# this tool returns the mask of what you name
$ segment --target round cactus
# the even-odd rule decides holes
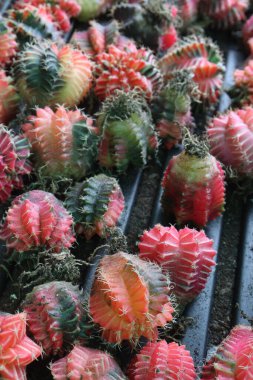
[[[156,340],[158,333],[157,327],[162,327],[173,320],[172,314],[174,310],[172,306],[170,293],[171,293],[169,280],[162,272],[160,267],[152,263],[146,262],[135,256],[123,252],[119,252],[113,255],[104,256],[99,265],[93,285],[90,298],[89,307],[89,311],[95,323],[99,324],[102,330],[102,337],[110,343],[120,344],[124,340],[129,340],[134,344],[138,343],[139,338],[143,336],[150,340]]]
[[[158,63],[159,68],[168,81],[174,73],[178,73],[181,70],[186,69],[193,74],[193,80],[198,86],[198,87],[202,101],[212,104],[218,102],[223,80],[223,69],[222,57],[219,48],[209,39],[202,37],[190,36],[184,38],[174,45],[164,57],[162,57]]]
[[[26,380],[26,366],[32,362],[42,354],[41,348],[29,338],[26,336],[26,313],[21,313],[13,315],[4,313],[0,313],[0,345],[1,349],[0,362],[0,377],[4,380]]]
[[[88,239],[97,234],[102,237],[106,235],[108,229],[115,226],[124,208],[124,197],[116,179],[100,174],[99,175],[92,177],[82,183],[78,183],[68,192],[66,202],[68,210],[70,211],[73,216],[76,223],[77,223],[76,228],[77,233],[82,234]]]
[[[150,342],[145,345],[141,350],[133,359],[128,370],[129,380],[140,380],[138,379],[153,380],[159,379],[166,380],[195,380],[197,375],[194,368],[193,360],[189,352],[185,348],[185,346],[180,346],[176,343],[173,342],[168,344],[165,340],[160,340],[162,341],[152,343]]]
[[[244,109],[238,109],[216,117],[212,120],[208,127],[208,133],[211,149],[211,153],[224,164],[233,168],[241,175],[245,175],[253,178],[253,129],[252,125],[253,117],[253,107],[249,107]]]
[[[2,20],[0,20],[0,66],[5,66],[5,65],[10,63],[15,55],[16,55],[17,47],[16,35],[14,33],[12,28],[8,26],[6,21]]]
[[[78,346],[76,345],[70,353],[65,357],[51,364],[51,370],[54,380],[73,380],[77,379],[108,380],[125,380],[127,379],[116,362],[110,355],[105,352],[98,350],[85,347]]]
[[[51,249],[56,252],[60,252],[63,248],[69,248],[75,240],[72,231],[72,226],[73,222],[72,218],[59,200],[55,198],[53,194],[38,190],[33,190],[16,197],[13,201],[7,213],[5,221],[1,228],[0,238],[6,241],[7,248],[12,248],[19,252],[32,250],[36,248],[43,247]]]
[[[245,12],[249,6],[249,0],[201,0],[200,3],[200,12],[205,16],[209,17],[212,21],[213,25],[219,28],[230,28],[244,20],[245,20],[246,16]]]
[[[234,103],[238,104],[242,106],[249,105],[251,105],[253,101],[253,60],[251,59],[250,59],[245,66],[244,69],[238,69],[234,71],[234,79],[235,83],[231,90],[229,95],[230,95]]]
[[[30,174],[32,168],[30,163],[28,159],[30,152],[29,145],[27,139],[23,135],[19,135],[15,136],[2,125],[0,123],[0,202],[4,202],[9,199],[13,190],[16,189],[22,189],[23,185],[23,176],[29,174]]]
[[[74,343],[85,343],[90,326],[88,322],[87,313],[85,310],[83,297],[77,286],[74,286],[70,283],[62,281],[54,281],[35,287],[32,292],[27,295],[23,303],[23,308],[27,315],[27,323],[30,331],[33,335],[36,341],[41,344],[46,355],[55,355],[62,354],[68,350]]]
[[[12,77],[8,76],[7,75],[5,71],[0,69],[0,123],[2,123],[6,124],[12,119],[15,117],[18,111],[19,100],[20,100],[17,90],[13,82],[13,81]]]
[[[229,380],[243,380],[250,379],[253,369],[252,365],[253,347],[253,332],[251,327],[238,325],[234,327],[230,333],[217,349],[216,352],[203,368],[202,372],[201,379],[206,380],[226,379]]]
[[[205,287],[208,278],[215,264],[214,259],[216,253],[213,247],[213,241],[207,238],[204,231],[198,231],[194,229],[185,228],[178,231],[175,227],[164,227],[160,225],[156,226],[142,235],[138,246],[140,259],[149,260],[158,264],[162,267],[164,273],[168,272],[171,280],[174,286],[173,291],[181,303],[188,303],[198,295]]]
[[[91,64],[85,54],[69,45],[65,45],[61,48],[57,48],[53,43],[45,42],[40,44],[27,44],[23,50],[19,55],[14,67],[15,76],[18,89],[23,99],[31,106],[35,105],[42,106],[54,106],[57,104],[64,104],[69,107],[77,105],[87,94],[90,88],[92,79]]]
[[[104,103],[98,119],[98,125],[101,135],[101,140],[99,150],[99,162],[102,167],[111,168],[116,168],[118,172],[124,172],[130,165],[139,166],[146,164],[150,153],[155,152],[157,147],[157,140],[152,121],[150,111],[144,99],[138,96],[137,92],[126,93],[122,91],[117,91],[116,95],[108,98]]]
[[[200,227],[205,226],[209,220],[214,219],[222,213],[224,209],[224,203],[225,189],[224,180],[225,174],[220,164],[215,157],[208,153],[208,151],[195,137],[195,140],[192,135],[189,139],[185,139],[185,151],[178,155],[172,158],[164,174],[162,182],[163,192],[162,203],[164,208],[168,213],[174,215],[179,225],[186,223],[191,222]]]
[[[120,50],[117,46],[112,45],[108,47],[108,53],[106,52],[102,53],[97,56],[97,65],[95,69],[96,82],[95,85],[95,93],[100,100],[104,100],[108,96],[115,93],[118,88],[127,92],[133,89],[137,89],[143,92],[144,96],[149,100],[160,87],[161,83],[161,75],[159,70],[156,66],[156,61],[154,56],[150,51],[143,48],[128,52]]]
[[[36,116],[28,116],[28,122],[23,125],[23,130],[31,144],[35,157],[36,163],[41,175],[54,178],[59,176],[79,178],[84,177],[94,164],[96,160],[98,140],[96,129],[93,125],[93,121],[85,115],[79,110],[72,111],[68,110],[63,106],[57,106],[55,113],[50,107],[40,108],[36,108]]]
[[[107,10],[107,8],[111,6],[115,1],[116,0],[77,0],[77,1],[81,7],[81,11],[79,14],[78,19],[81,21],[86,22],[98,16]]]

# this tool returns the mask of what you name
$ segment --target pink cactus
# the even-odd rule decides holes
[[[72,230],[73,220],[61,203],[53,194],[39,190],[33,190],[16,197],[8,210],[4,224],[1,229],[0,238],[6,241],[7,248],[12,248],[19,252],[27,251],[41,247],[51,249],[56,252],[60,252],[64,248],[69,248],[75,240]]]
[[[16,36],[13,32],[12,28],[8,26],[6,22],[2,20],[0,20],[0,30],[1,28],[0,35],[0,66],[5,66],[5,65],[10,63],[16,54],[17,49],[17,45]]]
[[[7,75],[5,71],[0,69],[0,123],[2,123],[6,124],[15,117],[18,111],[19,100],[20,100],[16,87],[14,84],[13,78]]]

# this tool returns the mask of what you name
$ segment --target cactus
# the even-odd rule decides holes
[[[90,88],[92,78],[91,63],[85,55],[80,51],[68,45],[64,45],[62,48],[58,48],[53,44],[49,42],[44,42],[39,45],[35,43],[31,44],[27,44],[21,53],[19,53],[17,61],[15,62],[14,71],[16,79],[17,87],[23,99],[31,106],[37,105],[40,106],[55,106],[59,103],[71,107],[77,105],[87,94]]]
[[[242,33],[243,39],[245,43],[249,48],[249,49],[252,56],[253,50],[253,16],[249,17],[243,26],[242,31]]]
[[[27,321],[29,329],[37,342],[41,344],[46,355],[61,355],[67,351],[74,343],[81,344],[86,343],[90,327],[88,320],[87,314],[84,307],[84,300],[82,295],[77,286],[74,286],[70,283],[62,281],[54,281],[35,287],[32,292],[27,295],[22,305],[24,310],[27,314]]]
[[[230,333],[217,349],[215,354],[211,358],[205,365],[202,370],[201,379],[206,380],[226,379],[229,380],[243,380],[250,379],[252,372],[253,339],[253,332],[251,327],[238,325],[233,328]]]
[[[185,349],[185,346],[180,346],[174,342],[168,344],[165,340],[160,340],[162,341],[152,343],[150,342],[145,345],[137,355],[133,358],[128,370],[129,380],[140,380],[138,379],[153,380],[159,379],[166,380],[195,380],[197,375],[194,368],[194,363],[189,351]]]
[[[79,21],[86,22],[98,16],[106,11],[116,0],[77,0],[77,1],[81,7],[81,11],[78,17]]]
[[[57,106],[55,113],[50,107],[40,108],[36,108],[36,116],[28,116],[28,122],[23,125],[23,130],[32,146],[32,150],[35,155],[35,160],[41,176],[48,176],[55,178],[63,176],[67,178],[79,178],[84,177],[94,164],[97,154],[98,139],[96,129],[93,125],[93,121],[84,114],[78,109],[74,111],[68,110],[63,106]]]
[[[12,248],[18,252],[22,252],[44,247],[59,253],[63,248],[69,248],[75,240],[72,231],[72,218],[62,204],[53,194],[38,190],[33,190],[16,197],[13,201],[7,213],[4,224],[1,227],[0,238],[6,241],[7,248]]]
[[[26,380],[26,366],[32,362],[42,354],[42,349],[26,335],[26,313],[20,313],[13,315],[4,313],[0,313],[0,345],[1,349],[0,362],[0,376],[2,380]]]
[[[12,119],[15,117],[18,111],[19,100],[20,100],[16,87],[13,82],[13,78],[7,75],[5,71],[0,69],[0,123],[2,123],[6,124]]]
[[[66,203],[68,209],[72,214],[77,225],[76,228],[77,233],[82,234],[88,239],[97,234],[102,237],[105,236],[109,229],[115,226],[124,208],[124,197],[116,179],[100,174],[90,178],[82,183],[78,183],[71,188],[68,193]]]
[[[10,63],[16,54],[17,49],[17,45],[16,36],[14,33],[12,28],[8,26],[7,21],[2,19],[1,21],[0,19],[0,66],[5,66],[5,65]]]
[[[111,168],[115,168],[120,173],[125,171],[130,165],[139,166],[146,164],[150,153],[155,152],[157,147],[157,140],[152,121],[150,111],[144,99],[138,96],[138,93],[134,91],[127,93],[123,91],[117,91],[115,96],[109,97],[104,103],[98,118],[98,124],[101,134],[101,140],[99,150],[99,162],[102,167]]]
[[[229,90],[229,94],[232,99],[233,103],[237,105],[244,106],[251,105],[253,101],[253,60],[251,59],[250,58],[243,69],[238,69],[234,71],[234,81],[235,83],[233,87]]]
[[[220,50],[211,40],[203,37],[189,36],[184,38],[172,47],[166,55],[159,60],[158,65],[163,75],[165,76],[166,80],[169,80],[174,73],[177,73],[184,69],[189,70],[193,75],[193,80],[198,86],[200,94],[201,100],[209,104],[214,104],[218,102],[223,80],[223,62]]]
[[[51,364],[51,370],[54,380],[73,380],[77,379],[108,380],[126,380],[126,378],[116,362],[110,355],[105,352],[95,349],[84,347],[78,346],[76,345],[68,355],[61,359]]]
[[[22,135],[13,136],[1,123],[0,125],[0,182],[0,202],[4,202],[9,199],[13,190],[18,189],[22,189],[23,185],[23,176],[29,174],[30,174],[32,168],[28,158],[30,153],[29,145],[27,139]]]
[[[114,94],[117,89],[120,89],[128,92],[133,89],[137,89],[143,92],[143,94],[147,99],[151,99],[154,93],[160,88],[161,82],[161,75],[159,70],[156,66],[156,61],[154,56],[150,51],[143,48],[129,52],[120,50],[117,46],[112,45],[108,47],[108,53],[106,52],[102,53],[97,56],[97,65],[95,69],[95,75],[96,79],[95,88],[95,93],[100,100],[105,100],[107,96]]]
[[[193,299],[204,289],[212,268],[215,264],[214,259],[216,253],[213,247],[213,241],[207,238],[204,231],[198,231],[194,229],[186,228],[178,230],[174,227],[164,227],[158,224],[148,231],[145,231],[141,237],[138,246],[140,259],[149,260],[158,264],[162,267],[164,273],[169,273],[170,278],[174,285],[173,291],[180,303],[185,304],[189,302]]]
[[[253,177],[253,130],[252,126],[253,114],[253,107],[246,107],[248,108],[229,111],[225,114],[220,115],[214,118],[210,123],[207,130],[212,154],[224,164],[233,168],[241,175],[245,175],[249,177]]]
[[[202,227],[206,225],[208,221],[214,219],[222,213],[224,209],[225,198],[224,172],[220,164],[215,157],[209,154],[207,147],[196,138],[190,136],[184,140],[185,146],[185,151],[172,158],[164,174],[162,182],[163,191],[162,204],[167,213],[175,216],[176,220],[179,225],[191,222],[195,225]]]
[[[161,268],[154,264],[144,261],[133,255],[122,252],[115,253],[117,254],[104,256],[101,261],[97,270],[91,293],[89,305],[89,311],[94,322],[100,325],[103,339],[111,343],[120,344],[124,340],[130,340],[133,344],[137,344],[140,337],[143,336],[152,341],[156,340],[158,335],[157,327],[163,327],[173,319],[172,315],[174,311],[172,304],[170,285],[168,278],[162,274]]]
[[[198,8],[201,1],[202,0],[179,0],[178,6],[180,10],[180,15],[185,25],[189,25],[188,24],[193,22],[196,20],[198,13]]]

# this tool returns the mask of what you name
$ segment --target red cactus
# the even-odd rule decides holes
[[[211,153],[226,165],[231,167],[237,170],[239,174],[243,174],[247,176],[253,177],[253,128],[252,124],[253,120],[253,107],[248,107],[248,108],[232,111],[214,118],[208,126],[208,133],[211,149]]]
[[[112,44],[108,49],[108,53],[102,53],[97,56],[97,60],[98,64],[95,70],[96,81],[95,90],[96,95],[98,96],[100,100],[104,100],[107,96],[115,93],[115,90],[120,89],[126,91],[136,88],[144,93],[146,98],[150,99],[155,92],[160,87],[161,81],[161,76],[159,71],[156,67],[155,58],[151,52],[143,48],[135,51],[130,52],[122,51]]]
[[[26,366],[32,362],[42,354],[41,348],[29,338],[26,335],[26,313],[21,313],[13,315],[2,313],[0,313],[0,345],[1,349],[0,360],[0,377],[4,380],[26,380]]]
[[[79,290],[77,286],[74,286],[70,283],[62,281],[55,281],[44,284],[35,287],[32,292],[27,295],[22,307],[27,314],[27,322],[30,330],[36,341],[42,345],[43,349],[47,356],[51,354],[55,355],[64,353],[72,344],[85,342],[87,337],[86,334],[90,328],[86,311],[85,312],[83,295]]]
[[[239,326],[234,327],[230,333],[217,349],[216,352],[203,368],[201,379],[206,380],[226,379],[227,380],[244,380],[252,378],[252,367],[253,345],[253,332],[251,327],[237,325]]]
[[[171,25],[170,27],[165,30],[163,34],[159,37],[159,49],[163,51],[165,51],[170,48],[176,43],[178,38],[176,29],[175,29],[174,25]]]
[[[56,252],[60,252],[64,248],[69,248],[75,240],[72,231],[72,218],[68,213],[59,200],[55,198],[53,194],[38,190],[33,190],[16,197],[8,211],[4,224],[1,229],[0,238],[6,241],[7,248],[12,248],[19,252],[27,251],[39,247],[44,247],[52,249]]]
[[[162,341],[151,343],[150,341],[133,359],[128,370],[129,378],[131,380],[142,380],[140,379],[151,380],[161,379],[164,380],[196,380],[196,375],[193,360],[189,352],[185,348],[185,346],[180,346],[176,343],[173,342],[168,344],[165,340],[160,340]]]
[[[239,69],[235,70],[234,74],[234,78],[235,84],[231,94],[233,100],[234,100],[238,103],[243,106],[247,105],[251,105],[253,101],[253,60],[251,59],[250,59],[245,66],[244,69]]]
[[[188,24],[196,19],[198,12],[198,7],[201,0],[179,0],[179,3],[180,15],[182,18],[185,24]]]
[[[200,142],[196,138],[196,141],[185,140],[186,151],[172,158],[164,174],[162,185],[164,190],[162,202],[165,209],[170,214],[174,215],[178,224],[191,222],[200,227],[206,226],[207,222],[217,217],[222,213],[224,206],[224,198],[225,192],[224,179],[225,175],[220,163],[201,146]]]
[[[31,171],[31,165],[28,159],[30,152],[28,142],[23,135],[13,136],[9,131],[5,129],[3,125],[0,125],[0,202],[5,202],[9,198],[11,194],[14,189],[21,189],[23,186],[23,175],[29,174]]]
[[[164,227],[160,225],[156,226],[142,235],[138,246],[140,258],[154,262],[161,265],[164,273],[168,272],[171,280],[174,285],[173,291],[182,302],[189,302],[199,294],[204,288],[212,268],[215,264],[213,259],[216,253],[214,249],[212,240],[208,239],[203,231],[196,231],[195,229],[185,228],[178,231],[175,227]]]
[[[171,303],[170,288],[168,280],[166,276],[162,274],[160,267],[148,262],[146,262],[135,256],[123,252],[119,252],[111,256],[106,256],[101,260],[93,285],[90,300],[89,310],[94,322],[100,325],[103,331],[102,337],[111,343],[119,344],[124,340],[129,340],[136,344],[141,336],[151,340],[156,340],[158,333],[157,326],[163,327],[168,322],[172,321],[172,314],[174,310]]]
[[[12,119],[16,116],[17,112],[18,112],[19,98],[16,87],[14,85],[12,77],[8,76],[7,75],[5,71],[0,69],[0,123],[2,123],[6,124]]]
[[[0,22],[0,66],[4,66],[12,61],[13,57],[16,55],[17,47],[16,36],[13,32],[12,28],[8,26],[6,22],[2,20]]]
[[[65,357],[51,364],[51,370],[54,380],[74,380],[78,379],[95,380],[110,380],[118,379],[122,380],[126,379],[126,378],[116,362],[110,355],[105,352],[98,350],[85,347],[78,346],[74,346],[73,350]]]

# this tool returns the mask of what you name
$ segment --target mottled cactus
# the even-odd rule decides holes
[[[101,141],[99,149],[99,162],[102,167],[111,168],[115,167],[118,172],[124,172],[130,165],[139,166],[146,164],[150,153],[156,152],[157,140],[149,109],[145,101],[135,92],[126,93],[122,91],[117,91],[115,96],[109,97],[104,103],[98,119],[98,125],[100,129],[101,137]]]
[[[12,28],[8,26],[6,21],[2,19],[1,21],[0,19],[0,66],[5,66],[5,65],[10,63],[15,55],[16,55],[17,47],[16,35],[14,33]]]
[[[251,327],[238,325],[233,328],[230,333],[217,349],[216,352],[203,368],[202,372],[201,379],[206,380],[226,379],[227,380],[249,380],[252,376],[252,367],[253,345],[253,332]]]
[[[192,136],[188,139],[184,139],[185,151],[171,159],[163,177],[162,184],[163,190],[162,205],[166,212],[175,216],[176,220],[179,225],[191,222],[195,225],[202,227],[206,225],[208,221],[214,219],[222,213],[224,209],[224,203],[225,189],[224,180],[225,174],[220,164],[215,157],[208,153],[208,149],[197,139]]]
[[[198,92],[197,87],[188,71],[182,70],[174,75],[163,88],[154,100],[152,104],[152,112],[155,122],[158,135],[164,140],[166,148],[170,149],[182,140],[182,132],[184,127],[191,127],[193,123],[193,118],[191,112],[191,100],[198,100]]]
[[[164,273],[168,273],[173,284],[173,291],[181,303],[185,304],[189,302],[193,299],[204,289],[209,276],[215,263],[214,260],[216,253],[213,247],[213,241],[207,238],[204,231],[198,231],[187,227],[178,231],[175,227],[165,227],[157,225],[149,231],[145,231],[141,237],[138,245],[140,259],[149,260],[158,264],[162,267]]]
[[[2,380],[27,380],[26,371],[26,366],[32,362],[42,354],[41,348],[29,338],[26,336],[26,313],[21,313],[13,315],[4,313],[0,313],[0,345],[1,349],[0,360],[0,376]]]
[[[27,323],[30,331],[37,342],[41,344],[46,355],[57,355],[62,354],[68,350],[74,343],[81,344],[85,343],[90,327],[88,322],[87,313],[84,307],[83,295],[79,290],[77,286],[74,286],[70,283],[62,281],[54,281],[49,283],[43,284],[34,288],[32,292],[27,295],[22,305],[24,310],[27,314]]]
[[[150,340],[156,340],[158,335],[157,327],[163,327],[173,319],[172,314],[174,311],[171,301],[171,292],[169,280],[162,272],[160,267],[152,263],[144,261],[137,257],[123,252],[119,252],[113,255],[104,256],[101,261],[97,270],[91,293],[89,305],[89,311],[95,323],[99,324],[102,330],[102,338],[111,343],[119,344],[124,340],[130,340],[133,344],[137,344],[140,337],[143,336]]]
[[[193,80],[198,86],[198,87],[202,101],[213,104],[218,101],[221,90],[223,79],[223,66],[221,53],[218,47],[209,39],[202,37],[190,36],[184,38],[174,45],[164,57],[163,56],[157,64],[167,80],[171,78],[172,74],[180,72],[180,70],[187,69],[193,74]]]
[[[249,6],[249,0],[201,0],[200,3],[200,13],[212,20],[212,24],[216,27],[221,28],[231,28],[242,21],[245,20],[246,16],[245,12]]]
[[[78,379],[97,380],[125,380],[127,379],[114,359],[110,355],[105,352],[98,350],[85,347],[78,346],[76,345],[68,355],[61,359],[51,364],[51,370],[54,380],[74,380]]]
[[[195,380],[197,375],[194,368],[194,363],[189,351],[185,349],[185,346],[180,346],[176,343],[173,342],[168,344],[165,340],[160,340],[162,341],[152,343],[150,342],[141,349],[140,353],[133,358],[128,370],[129,380],[138,380],[142,379],[149,380],[154,380],[158,379],[165,380]]]
[[[106,235],[109,229],[115,227],[116,224],[124,208],[124,197],[116,179],[102,174],[99,174],[73,186],[68,192],[66,202],[67,209],[71,212],[76,223],[76,229],[77,233],[82,234],[88,239],[89,239],[96,234],[102,237]]]
[[[234,169],[241,175],[245,175],[249,177],[253,177],[253,107],[249,107],[244,109],[238,109],[234,111],[229,111],[225,114],[215,117],[210,123],[207,130],[212,154],[225,165],[230,166]]]
[[[78,17],[79,21],[88,21],[98,16],[106,11],[116,0],[77,0],[77,1],[81,7],[81,11]]]
[[[156,66],[156,60],[152,52],[143,48],[129,52],[120,50],[116,46],[112,45],[108,49],[108,53],[102,53],[97,56],[97,65],[95,69],[95,75],[96,79],[95,88],[95,93],[100,100],[104,100],[108,96],[115,93],[118,88],[127,92],[133,89],[137,89],[143,92],[144,96],[149,100],[160,87],[161,83],[161,75],[159,70]]]
[[[92,66],[85,54],[69,45],[65,45],[61,48],[57,48],[56,45],[47,42],[39,44],[26,44],[25,48],[19,55],[14,67],[17,86],[23,99],[31,106],[37,105],[42,106],[54,106],[57,104],[64,104],[69,107],[77,105],[87,94],[90,88],[92,79],[92,74],[91,70]]]
[[[43,247],[51,249],[56,252],[60,252],[64,248],[69,248],[75,240],[72,231],[73,220],[61,203],[53,194],[38,190],[33,190],[16,197],[13,201],[7,213],[4,224],[1,226],[0,238],[6,241],[7,248],[12,248],[19,252],[28,251],[39,247]]]
[[[112,44],[116,46],[119,50],[136,51],[137,49],[135,43],[131,40],[123,36],[119,32],[119,24],[114,20],[106,24],[101,24],[95,21],[90,21],[90,26],[87,31],[76,31],[73,36],[71,40],[72,43],[80,48],[88,55],[95,59],[97,54],[107,51],[107,48]]]
[[[30,150],[29,145],[27,139],[22,135],[13,136],[10,131],[9,131],[0,123],[0,202],[4,202],[9,199],[13,190],[18,189],[22,189],[23,185],[23,176],[29,174],[30,174],[32,168],[29,160]]]
[[[244,68],[242,69],[238,69],[234,71],[234,81],[235,83],[233,87],[229,90],[229,94],[234,104],[242,106],[248,105],[252,105],[253,101],[253,61],[251,58],[246,64]]]
[[[57,106],[55,113],[50,107],[40,108],[36,108],[36,116],[29,116],[27,122],[23,126],[23,130],[32,146],[32,150],[35,155],[36,165],[40,172],[40,176],[47,176],[53,178],[59,177],[72,178],[79,178],[83,177],[90,171],[96,160],[98,140],[96,129],[93,125],[93,121],[79,110],[72,111],[68,110],[63,106]]]
[[[13,78],[7,75],[5,71],[0,69],[0,123],[2,123],[7,124],[11,119],[15,118],[16,115],[18,111],[19,101],[20,100],[15,84],[14,86]]]

